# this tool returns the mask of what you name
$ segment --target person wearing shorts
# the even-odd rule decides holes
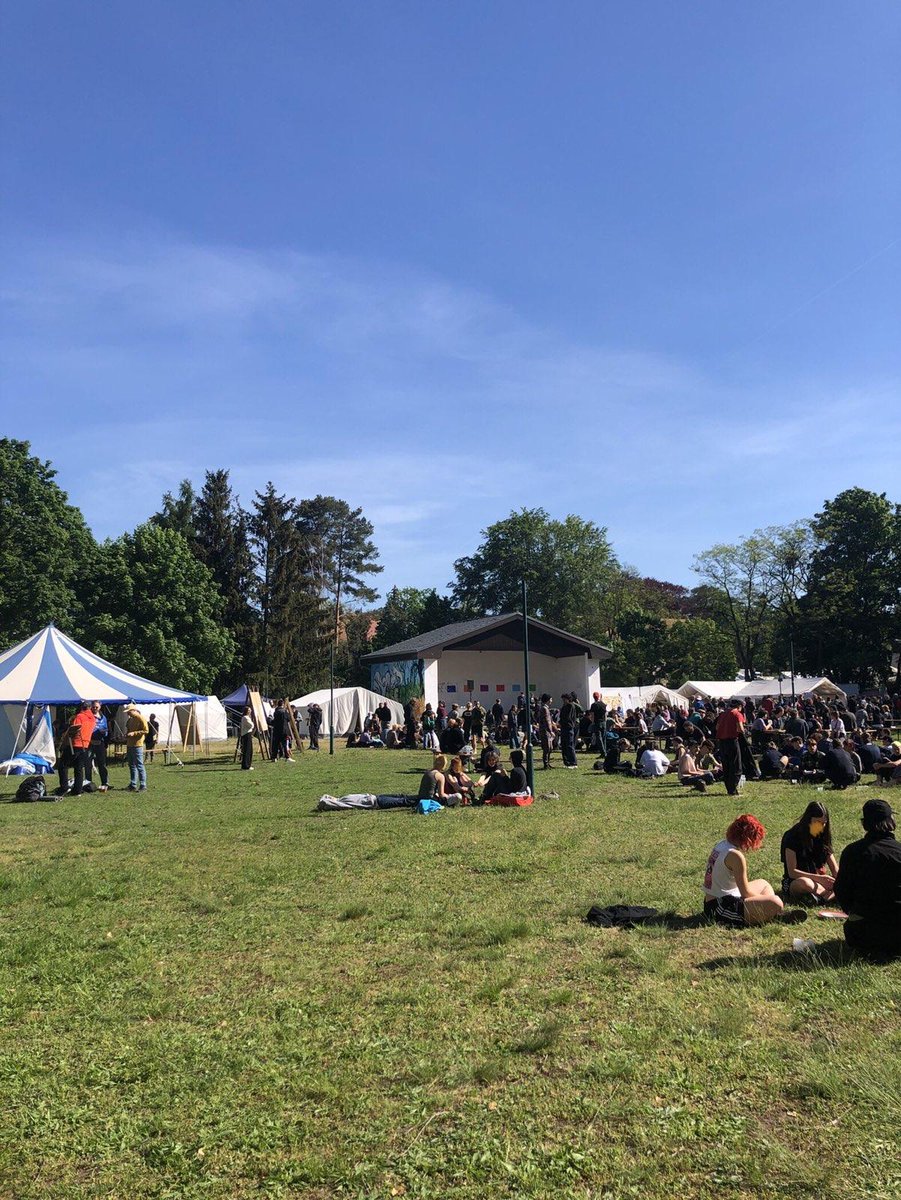
[[[743,814],[735,819],[726,830],[725,837],[714,846],[707,861],[703,885],[705,915],[717,923],[732,926],[762,925],[783,916],[783,903],[769,883],[762,879],[748,880],[746,853],[759,849],[765,837],[765,829],[757,818],[749,814]],[[793,919],[805,919],[806,913],[791,913]]]

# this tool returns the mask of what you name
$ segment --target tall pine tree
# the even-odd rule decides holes
[[[231,489],[228,470],[221,469],[206,473],[205,481],[194,507],[195,553],[211,573],[222,597],[222,620],[232,637],[237,648],[234,672],[244,678],[252,667],[255,655],[257,615],[252,602],[254,591],[254,574],[253,557],[249,541],[249,517],[241,508]],[[232,680],[218,677],[215,685],[220,690]]]

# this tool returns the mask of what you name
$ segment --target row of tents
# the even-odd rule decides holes
[[[55,708],[74,706],[82,700],[97,700],[112,710],[111,741],[125,742],[125,706],[133,704],[146,718],[155,713],[160,727],[158,747],[199,746],[229,739],[229,711],[234,719],[248,701],[249,689],[245,684],[222,700],[173,688],[148,680],[113,664],[90,652],[51,624],[0,656],[0,762],[8,762],[17,756],[32,755],[55,763],[52,718]],[[367,714],[384,702],[390,706],[393,722],[403,722],[403,706],[364,688],[335,688],[333,704],[329,690],[319,691],[290,701],[301,712],[300,733],[307,735],[306,712],[309,703],[319,703],[323,711],[323,732],[326,736],[333,726],[336,736],[343,736],[361,726]],[[273,706],[264,700],[265,715],[271,716]]]

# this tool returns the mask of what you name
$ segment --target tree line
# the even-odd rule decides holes
[[[272,693],[297,694],[325,684],[333,651],[338,683],[369,682],[360,656],[459,619],[520,609],[522,579],[527,581],[530,612],[549,623],[608,646],[615,655],[604,671],[605,684],[628,684],[773,675],[790,669],[868,686],[891,683],[893,655],[901,644],[901,506],[862,488],[844,490],[809,520],[756,531],[734,544],[712,546],[691,564],[700,581],[694,589],[642,575],[617,558],[604,527],[575,515],[555,520],[543,508],[524,508],[487,527],[475,552],[456,560],[448,588],[390,587],[381,606],[371,581],[382,569],[371,523],[361,510],[331,495],[299,500],[279,493],[270,481],[245,508],[234,493],[226,470],[208,471],[198,491],[188,479],[163,497],[158,511],[132,532],[99,544],[55,481],[52,465],[32,456],[28,443],[3,438],[0,442],[0,644],[11,645],[52,619],[101,655],[141,674],[200,692],[218,692],[247,679]]]

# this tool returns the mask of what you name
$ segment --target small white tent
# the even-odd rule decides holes
[[[404,724],[403,705],[396,701],[362,687],[334,688],[334,736],[342,737],[357,729],[361,729],[366,716],[383,703],[387,703],[392,713],[391,724]],[[331,691],[326,688],[290,701],[292,708],[301,710],[298,722],[299,733],[308,737],[307,708],[310,703],[318,703],[322,709],[323,719],[321,734],[328,735],[331,725],[329,710]]]
[[[227,718],[225,709],[217,697],[210,696],[205,699],[193,702],[194,718],[191,717],[192,704],[159,705],[139,704],[135,706],[146,719],[155,712],[160,727],[158,747],[183,746],[186,733],[189,738],[189,744],[228,741]],[[124,705],[116,709],[111,725],[111,740],[124,743],[127,716]]]
[[[621,687],[612,686],[602,689],[602,699],[608,705],[608,709],[620,706],[624,713],[630,709],[643,708],[648,705],[665,704],[674,709],[688,709],[688,702],[685,695],[661,685],[651,683],[650,685]]]
[[[725,681],[688,681],[677,690],[687,699],[731,699],[737,697],[761,698],[766,697],[781,697],[790,700],[792,692],[791,677],[785,676],[781,679],[759,679],[749,682],[741,680]],[[794,692],[797,697],[811,694],[824,701],[846,701],[845,693],[835,684],[826,677],[807,677],[795,675]]]

